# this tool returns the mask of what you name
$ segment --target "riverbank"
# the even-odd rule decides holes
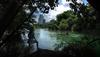
[[[24,57],[96,57],[96,55],[93,49],[89,48],[85,48],[81,47],[80,48],[77,46],[72,46],[74,47],[70,46],[65,48],[61,51],[53,51],[45,49],[40,49],[36,52],[28,55]],[[78,47],[78,48],[77,49],[77,47]]]
[[[90,35],[81,34],[83,33],[73,32],[69,32],[68,34],[58,31],[53,31],[46,29],[42,29],[44,28],[40,29],[36,29],[35,31],[35,35],[39,44],[39,48],[43,49],[39,51],[42,51],[39,53],[45,52],[43,53],[48,53],[49,51],[49,49],[51,54],[52,53],[54,53],[54,52],[60,50],[58,49],[62,50],[64,47],[68,47],[70,45],[75,44],[76,46],[76,44],[83,47],[84,46],[90,47],[95,49],[96,51],[99,50],[99,45],[100,47],[99,42],[90,43],[92,44],[90,45],[87,46],[87,44],[94,38],[89,36]],[[52,52],[51,51],[51,50],[54,51]],[[87,52],[89,51],[84,51]],[[48,49],[48,52],[47,51]],[[37,55],[37,52],[36,53]]]

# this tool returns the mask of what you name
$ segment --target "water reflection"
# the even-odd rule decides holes
[[[57,31],[50,31],[47,29],[35,29],[35,37],[37,40],[39,44],[39,48],[53,50],[62,50],[63,47],[68,46],[69,43],[77,41],[80,41],[83,36],[79,34],[75,33],[73,33],[69,34],[71,33],[67,34],[65,32]]]
[[[55,32],[51,32],[46,29],[36,29],[35,32],[35,37],[37,40],[39,44],[39,48],[45,49],[54,50],[55,47],[54,47],[57,42],[57,40]]]

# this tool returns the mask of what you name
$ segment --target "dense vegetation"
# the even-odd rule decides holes
[[[66,30],[70,31],[68,30],[73,31],[80,31],[78,32],[85,30],[91,30],[95,29],[96,25],[96,17],[95,13],[96,13],[94,9],[89,5],[88,5],[81,4],[77,6],[81,6],[80,7],[76,9],[80,9],[77,11],[69,10],[61,14],[57,15],[57,19],[55,20],[51,20],[48,24],[47,26],[52,29],[57,30],[55,29],[62,30],[68,31]]]
[[[0,0],[0,57],[23,57],[30,54],[31,49],[34,42],[38,44],[39,43],[35,40],[34,35],[34,20],[32,18],[32,14],[36,11],[34,10],[40,9],[40,11],[44,13],[48,13],[49,9],[54,9],[54,7],[58,5],[58,0]],[[68,11],[58,15],[57,18],[57,20],[52,20],[44,26],[48,27],[53,30],[57,30],[72,31],[76,31],[80,32],[84,30],[89,31],[89,30],[93,30],[93,29],[98,31],[99,33],[99,28],[98,26],[100,25],[98,21],[100,19],[97,19],[95,14],[96,14],[95,10],[93,10],[93,9],[90,5],[86,5],[82,4],[76,2],[76,0],[72,0],[72,3],[70,5],[72,9],[73,10]],[[76,50],[77,46],[78,45],[70,45],[70,46],[63,50],[62,52],[62,56],[67,55],[70,57],[69,54],[68,55],[69,51],[68,50],[74,50],[72,51]],[[23,35],[25,36],[26,31],[28,31],[28,37],[29,39],[27,40],[28,46],[25,46],[25,42],[23,41],[22,36]],[[88,50],[92,50],[87,48],[87,49],[83,49],[83,47],[82,47],[80,52],[84,51],[85,54],[86,50],[88,49]],[[93,42],[99,39],[96,39],[90,42],[89,43]],[[44,5],[47,3],[48,3],[48,5]],[[71,55],[74,57],[73,54]],[[68,51],[68,53],[67,52],[65,51]],[[38,52],[37,54],[39,55]],[[30,12],[27,12],[28,11]],[[71,47],[73,48],[70,48]],[[64,55],[63,54],[64,52]]]
[[[10,57],[8,56],[12,57],[10,56],[17,57],[22,57],[30,53],[32,46],[32,45],[35,41],[36,44],[37,42],[34,37],[34,24],[33,26],[34,20],[32,18],[33,13],[38,9],[40,9],[40,11],[44,13],[48,13],[49,9],[53,9],[57,4],[57,1],[51,0],[46,1],[48,0],[0,0],[0,57],[8,57],[6,56]],[[28,38],[27,42],[28,46],[25,45],[25,39],[24,41],[23,36],[25,36],[25,32],[26,34],[28,30]],[[45,5],[45,3],[48,3],[48,5]]]
[[[77,3],[77,2],[73,0],[72,2],[74,3],[70,3],[71,10],[66,11],[61,14],[60,14],[56,16],[56,20],[54,20],[54,19],[49,22],[45,24],[44,25],[43,23],[44,27],[51,29],[50,30],[58,31],[56,30],[61,31],[65,31],[68,33],[65,35],[69,36],[66,38],[71,38],[70,36],[70,32],[77,32],[84,35],[84,37],[80,39],[82,40],[80,41],[74,41],[76,42],[72,41],[75,43],[69,43],[69,48],[73,47],[71,48],[75,49],[73,48],[78,49],[76,48],[80,49],[82,48],[83,50],[85,46],[86,49],[90,48],[89,49],[93,48],[91,49],[96,49],[94,50],[98,53],[100,52],[96,51],[99,46],[100,39],[98,38],[100,38],[99,33],[100,35],[99,31],[100,32],[98,25],[100,24],[98,21],[99,21],[96,14],[98,12],[96,11],[95,10],[90,4],[84,5],[86,4]],[[63,45],[62,43],[61,47]],[[87,50],[86,52],[88,52]]]

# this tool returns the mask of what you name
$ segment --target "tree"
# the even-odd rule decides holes
[[[54,30],[58,29],[57,23],[56,20],[52,19],[54,20],[49,20],[51,21],[47,23],[49,24],[46,26],[50,27],[48,28]]]
[[[18,50],[18,49],[15,44],[20,44],[19,46],[22,48],[24,48],[21,42],[22,42],[21,39],[22,41],[20,34],[23,32],[21,31],[25,31],[22,29],[28,29],[29,31],[28,37],[30,38],[29,41],[30,43],[30,39],[33,37],[34,38],[33,30],[34,31],[32,24],[31,26],[32,23],[31,18],[32,15],[38,7],[41,11],[41,12],[45,13],[49,13],[48,12],[50,8],[52,9],[56,6],[57,0],[56,1],[54,0],[0,0],[0,41],[3,41],[1,42],[0,43],[0,51],[2,46],[3,50],[5,49],[3,48],[6,48],[6,50],[7,54],[4,53],[2,54],[5,54],[6,57],[8,55],[6,54],[11,55],[12,57],[13,54],[17,56],[19,56],[19,54],[17,54],[17,50],[19,53],[19,51],[21,52],[22,50]],[[27,13],[26,11],[28,10],[31,11]],[[14,49],[11,50],[12,46]],[[49,5],[44,5],[47,3]],[[9,47],[10,48],[8,48],[5,47]],[[8,52],[9,50],[11,52]],[[11,44],[14,43],[13,45]],[[2,52],[1,50],[0,52]],[[0,55],[2,55],[1,53]],[[16,53],[13,53],[14,52]]]
[[[77,15],[74,14],[74,11],[70,10],[68,11],[66,11],[61,14],[57,15],[57,19],[58,25],[60,25],[59,29],[60,27],[61,29],[61,26],[64,26],[60,24],[66,24],[65,28],[66,27],[67,28],[62,30],[72,30],[70,29],[74,26],[73,25],[77,24],[77,19],[78,21]],[[63,21],[65,22],[62,22]],[[63,28],[64,28],[65,27],[63,27]]]
[[[67,20],[63,20],[65,19],[61,20],[61,21],[59,25],[59,29],[62,30],[67,30],[69,26],[67,22]]]
[[[86,29],[87,30],[91,28],[91,29],[95,26],[96,20],[95,16],[96,17],[95,13],[96,15],[96,11],[89,5],[90,4],[84,5],[84,3],[79,3],[75,0],[70,0],[73,2],[69,4],[71,5],[70,6],[73,10],[77,16],[78,18],[78,24],[76,25],[80,26],[79,29],[80,31],[81,29],[81,31]],[[92,16],[92,17],[91,18],[91,16]],[[85,27],[85,28],[84,29],[84,27]]]

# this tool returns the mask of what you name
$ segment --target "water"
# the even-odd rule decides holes
[[[35,35],[35,37],[38,42],[38,47],[42,49],[55,50],[61,50],[66,46],[70,45],[70,43],[74,43],[79,44],[81,43],[81,45],[84,45],[88,42],[92,40],[90,38],[92,37],[84,37],[85,35],[79,33],[73,32],[65,33],[67,32],[57,31],[51,31],[47,29],[43,29],[41,28],[39,29],[35,29],[34,33]],[[28,44],[28,38],[29,40],[28,35],[28,30],[27,32],[25,29],[24,34],[21,34],[23,41],[24,42],[26,47],[30,46]],[[90,47],[93,47],[96,51],[97,56],[100,57],[100,53],[99,55],[100,49],[99,50],[100,46],[100,44],[99,46],[100,42],[95,42],[91,44],[92,46]],[[31,53],[38,51],[37,50],[37,44],[35,43],[34,42],[32,46]]]
[[[35,37],[37,40],[39,44],[39,48],[45,49],[54,50],[55,47],[54,47],[57,42],[56,35],[56,33],[54,32],[52,32],[46,29],[36,29],[35,32]]]
[[[68,36],[67,33],[58,31],[51,31],[47,29],[35,29],[35,37],[37,40],[39,44],[39,48],[53,50],[60,50],[65,46],[67,46],[69,42],[78,41],[80,41],[80,37],[83,35],[73,33]]]

